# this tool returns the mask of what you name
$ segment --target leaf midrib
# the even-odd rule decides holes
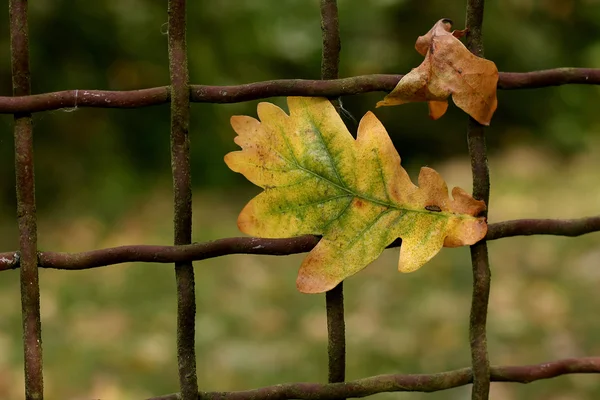
[[[405,207],[401,207],[396,203],[387,202],[372,198],[366,195],[357,193],[350,188],[344,185],[341,185],[301,165],[295,155],[287,137],[284,127],[279,126],[281,134],[283,138],[287,148],[293,159],[291,160],[277,152],[280,157],[300,170],[326,182],[331,185],[345,192],[349,195],[378,205],[397,210],[402,211],[421,213],[429,215],[442,215],[447,214],[444,212],[433,212],[426,210]],[[317,133],[330,160],[332,160],[332,166],[337,176],[339,176],[335,163],[327,145],[323,140],[320,130],[316,129],[314,122],[311,117],[311,124]],[[343,179],[339,180],[343,183]]]

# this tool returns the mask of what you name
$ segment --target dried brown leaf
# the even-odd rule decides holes
[[[425,56],[423,63],[401,79],[395,89],[376,105],[383,106],[399,105],[410,102],[429,101],[429,114],[432,119],[437,119],[443,115],[447,108],[447,98],[451,95],[455,104],[480,123],[488,126],[497,107],[496,93],[498,78],[498,70],[493,62],[473,55],[458,38],[464,36],[468,30],[456,30],[451,33],[451,20],[443,19],[436,23],[428,33],[418,38],[415,45],[416,50]]]

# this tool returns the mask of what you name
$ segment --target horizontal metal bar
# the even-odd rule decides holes
[[[108,248],[79,253],[39,252],[39,265],[43,268],[70,270],[88,269],[130,262],[170,263],[201,260],[234,254],[250,254],[279,256],[309,252],[321,239],[317,236],[306,235],[301,237],[281,239],[269,239],[246,237],[225,238],[209,242],[175,246],[147,245],[133,245]],[[528,219],[507,221],[489,224],[486,240],[495,240],[507,237],[533,235],[579,236],[585,234],[600,231],[600,216],[567,220],[541,219]],[[19,252],[0,252],[0,271],[19,268]],[[397,240],[388,247],[399,247],[402,240]]]
[[[282,384],[244,391],[228,392],[201,392],[197,395],[199,400],[249,400],[258,399],[281,400],[287,399],[328,400],[339,398],[359,398],[387,392],[435,392],[455,388],[472,383],[472,372],[470,367],[457,370],[431,374],[411,374],[407,375],[395,374],[379,375],[347,382],[326,384],[314,383],[294,383]],[[558,360],[540,364],[519,366],[490,366],[490,379],[494,382],[504,382],[527,383],[539,380],[554,378],[562,375],[580,373],[600,373],[600,357],[583,357]],[[152,398],[147,400],[174,400],[179,399],[178,394],[170,394]]]
[[[391,75],[377,74],[330,80],[313,80],[291,79],[275,80],[228,86],[190,85],[190,101],[198,103],[235,103],[274,97],[293,96],[334,97],[363,94],[370,92],[390,92],[404,75]],[[0,96],[0,114],[10,114],[20,112],[37,112],[85,107],[104,108],[136,108],[163,104],[170,101],[170,86],[163,86],[138,90],[124,91],[89,90],[79,89],[17,97]],[[600,69],[572,68],[558,68],[521,73],[511,72],[500,72],[498,88],[506,90],[538,88],[571,84],[581,84],[600,85]]]

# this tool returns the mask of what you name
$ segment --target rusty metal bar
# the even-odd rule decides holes
[[[334,288],[325,293],[328,336],[328,382],[333,383],[345,381],[346,357],[343,281]],[[320,0],[322,41],[321,80],[337,79],[339,75],[339,65],[341,46],[339,31],[339,25],[337,0]],[[334,100],[337,109],[338,102]]]
[[[341,41],[339,31],[339,22],[337,0],[321,0],[320,5],[321,19],[322,41],[321,79],[327,80],[338,79],[339,75],[339,67],[341,47]]]
[[[288,79],[274,80],[229,86],[191,85],[190,101],[202,103],[234,103],[283,96],[312,96],[333,98],[345,95],[355,95],[378,91],[390,92],[404,75],[372,74],[325,81],[321,80]],[[0,114],[12,114],[18,112],[38,112],[76,107],[119,108],[133,108],[153,106],[170,102],[170,90],[168,86],[158,87],[127,91],[90,90],[69,90],[18,97],[0,96]],[[543,70],[520,73],[500,72],[499,76],[498,89],[510,90],[539,88],[571,84],[600,85],[600,69],[586,68],[556,68],[558,69]]]
[[[344,382],[345,378],[346,358],[345,319],[344,321],[344,305],[343,282],[325,293],[328,336],[328,381],[331,383],[340,382]]]
[[[15,167],[16,173],[17,214],[19,231],[21,296],[23,331],[25,386],[25,399],[30,400],[43,400],[43,370],[40,311],[40,295],[37,254],[37,234],[32,123],[31,114],[27,113],[14,114]],[[28,18],[27,0],[10,0],[9,5],[13,96],[25,96],[31,93],[29,62]]]
[[[490,381],[490,367],[487,346],[486,329],[491,277],[487,244],[485,239],[471,247],[471,258],[473,270],[473,287],[470,320],[470,342],[473,377],[472,400],[485,400],[489,399]],[[489,208],[490,182],[484,127],[469,116],[467,132],[468,147],[471,159],[473,179],[473,197],[484,201]],[[483,57],[483,46],[482,31],[484,8],[484,0],[467,0],[466,25],[469,30],[466,39],[466,45],[469,50],[479,57]]]
[[[174,193],[174,245],[185,245],[191,243],[192,223],[192,201],[189,133],[190,101],[189,77],[186,44],[186,0],[168,0],[168,45],[171,86],[171,157]],[[181,395],[182,400],[196,400],[198,391],[195,352],[195,288],[193,264],[188,261],[175,263],[175,270],[177,290],[177,345],[178,367]]]
[[[429,374],[411,374],[407,375],[391,374],[373,376],[342,383],[321,384],[317,383],[295,383],[281,384],[243,391],[227,392],[202,392],[198,395],[200,400],[255,400],[259,399],[278,400],[296,399],[315,400],[332,400],[345,397],[360,398],[382,393],[393,392],[436,392],[459,387],[472,383],[472,376],[471,367],[451,371]],[[565,374],[582,373],[592,373],[596,374],[600,372],[600,357],[584,357],[558,360],[535,365],[511,366],[491,366],[491,380],[495,382],[505,382],[528,383],[544,379],[551,379]],[[179,400],[178,394],[170,394],[151,398],[147,400]]]
[[[81,270],[132,262],[169,263],[202,260],[234,254],[255,254],[279,256],[302,253],[312,250],[321,238],[317,236],[306,235],[300,237],[281,239],[271,239],[248,237],[237,237],[225,238],[207,242],[176,246],[148,245],[129,245],[100,249],[77,253],[68,253],[47,251],[38,253],[39,267],[44,268],[67,270]],[[525,219],[500,222],[488,225],[487,241],[517,236],[536,235],[552,235],[574,237],[600,231],[600,216],[568,220],[548,219]],[[4,271],[19,268],[19,252],[0,252],[0,271]],[[401,240],[396,240],[388,248],[400,246]]]

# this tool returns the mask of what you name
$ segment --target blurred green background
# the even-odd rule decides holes
[[[168,105],[134,110],[84,109],[40,113],[34,116],[36,175],[40,249],[73,252],[118,245],[171,242],[172,226]],[[80,272],[40,271],[46,394],[49,399],[136,399],[177,391],[175,335],[175,286],[171,265],[131,264]],[[324,296],[298,294],[294,278],[302,257],[230,256],[196,263],[198,373],[201,390],[240,390],[287,381],[326,381],[326,333]],[[599,87],[576,85],[532,90],[499,92],[499,106],[488,132],[492,185],[490,221],[532,217],[572,218],[598,214],[600,157]],[[445,250],[416,274],[400,275],[396,271],[398,249],[392,250],[346,283],[348,380],[383,373],[428,373],[469,365],[468,330],[471,278],[468,248]],[[490,243],[493,279],[489,318],[489,345],[492,364],[523,364],[599,354],[600,252],[598,233],[575,239],[544,237],[512,238]],[[74,89],[135,89],[169,84],[166,44],[166,0],[39,0],[30,2],[32,93]],[[279,78],[319,79],[321,42],[318,0],[223,0],[188,3],[188,45],[191,83],[229,85]],[[486,4],[485,37],[486,57],[496,62],[499,70],[517,72],[568,66],[600,67],[600,2],[596,0],[506,0]],[[404,73],[421,63],[413,42],[443,16],[454,19],[457,30],[464,26],[464,1],[340,0],[341,77],[377,73]],[[193,104],[191,132],[194,197],[194,242],[239,235],[235,223],[238,211],[258,190],[225,167],[222,156],[236,148],[228,121],[232,114],[255,115],[256,102],[227,105]],[[438,169],[449,184],[470,190],[470,170],[465,137],[466,116],[453,105],[440,121],[429,121],[424,103],[375,110],[393,139],[412,177],[423,164]],[[20,301],[17,270],[0,275],[0,399],[23,398]],[[573,375],[527,385],[493,384],[492,399],[600,399],[600,377]],[[0,115],[0,252],[17,249],[12,116]],[[5,2],[0,11],[0,95],[11,95],[8,11]],[[384,96],[383,92],[343,98],[344,106],[358,119]],[[469,399],[469,387],[434,394],[380,394],[376,398],[417,399]],[[284,106],[284,98],[271,101]]]

